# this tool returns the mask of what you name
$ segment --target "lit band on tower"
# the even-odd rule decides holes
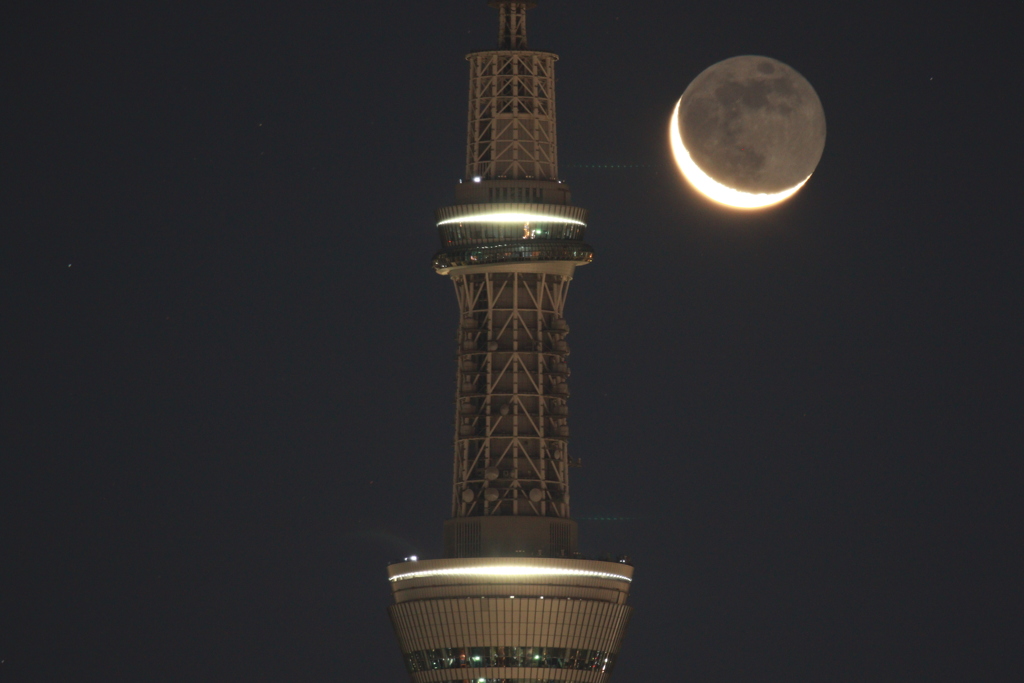
[[[457,186],[455,205],[438,209],[436,221],[443,248],[434,256],[434,269],[453,280],[460,310],[452,512],[444,531],[445,559],[404,562],[388,567],[395,603],[389,609],[413,683],[519,683],[549,681],[608,682],[632,610],[626,603],[633,570],[627,563],[584,560],[577,551],[577,526],[570,516],[567,340],[569,329],[563,314],[568,287],[576,267],[591,262],[594,252],[584,241],[587,210],[571,205],[569,188],[558,179],[553,54],[527,49],[526,12],[536,3],[492,0],[499,13],[498,50],[471,53],[466,180]]]

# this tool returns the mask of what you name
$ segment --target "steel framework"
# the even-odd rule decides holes
[[[576,266],[591,262],[593,250],[582,241],[587,227],[587,210],[571,205],[568,187],[557,178],[554,83],[554,53],[526,50],[526,12],[534,3],[494,0],[490,4],[499,10],[499,50],[471,53],[466,182],[458,185],[455,205],[440,208],[435,215],[443,249],[433,258],[436,271],[452,278],[460,308],[452,505],[452,519],[446,524],[445,548],[451,558],[517,552],[569,558],[576,550],[576,524],[570,519],[569,498],[567,324],[564,317],[566,294]]]
[[[633,609],[626,604],[634,570],[625,563],[583,559],[577,548],[577,524],[570,518],[568,388],[566,297],[576,267],[591,262],[594,250],[583,241],[587,227],[587,210],[571,205],[569,188],[558,178],[554,88],[554,54],[527,50],[525,12],[535,3],[491,0],[499,12],[499,50],[471,53],[466,179],[456,187],[456,202],[435,212],[441,248],[432,261],[437,273],[451,277],[459,304],[451,514],[444,526],[444,557],[437,560],[409,560],[388,567],[395,603],[388,609],[412,683],[608,683]]]
[[[470,64],[470,81],[466,173],[467,178],[491,179],[554,180],[558,179],[555,103],[554,53],[503,50],[472,53],[467,58]]]
[[[527,50],[526,11],[536,6],[536,2],[521,2],[509,0],[501,0],[488,3],[499,10],[499,26],[498,45],[500,49],[511,50]]]
[[[569,350],[565,338],[569,330],[563,315],[569,279],[559,274],[507,272],[489,272],[452,276],[462,316],[459,331],[459,356],[452,517],[483,515],[516,515],[569,517],[567,379],[569,372],[566,360]]]

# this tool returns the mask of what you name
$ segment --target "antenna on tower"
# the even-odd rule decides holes
[[[535,2],[520,2],[513,0],[491,0],[488,4],[492,7],[497,8],[499,12],[499,27],[498,50],[527,50],[526,17],[526,11],[537,6]]]

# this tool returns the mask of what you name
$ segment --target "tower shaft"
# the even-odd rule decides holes
[[[456,188],[456,204],[436,212],[443,250],[435,256],[435,269],[452,277],[460,307],[452,518],[445,527],[445,552],[448,557],[498,556],[519,553],[569,558],[576,550],[576,524],[569,519],[567,345],[568,326],[563,316],[568,286],[576,266],[589,262],[593,253],[582,240],[586,227],[586,210],[572,206],[569,188],[558,179],[554,68],[557,54],[526,50],[526,10],[535,4],[500,0],[489,3],[499,10],[499,49],[468,54],[470,68],[467,137],[467,181]]]
[[[445,552],[447,557],[530,556],[571,557],[576,551],[576,526],[569,515],[568,396],[568,326],[564,317],[566,294],[576,266],[590,262],[593,250],[583,242],[588,212],[572,205],[568,187],[557,178],[554,83],[554,53],[526,50],[526,10],[535,3],[494,0],[489,4],[499,10],[499,46],[504,49],[471,53],[467,154],[467,170],[471,178],[456,188],[456,204],[437,210],[437,223],[443,249],[434,258],[435,269],[453,280],[460,309],[453,477],[452,517],[445,525]]]
[[[462,315],[457,397],[459,424],[455,442],[455,475],[452,516],[495,515],[519,515],[568,517],[567,436],[567,345],[564,338],[569,329],[562,317],[569,281],[559,274],[517,272],[490,272],[453,276]],[[484,496],[478,496],[468,487],[489,485]]]
[[[518,552],[566,557],[576,550],[576,526],[569,518],[568,443],[567,324],[563,316],[569,278],[562,272],[533,272],[535,268],[508,271],[491,268],[480,272],[452,275],[462,315],[459,337],[452,518],[446,525],[445,555],[452,557],[511,555]]]
[[[470,73],[466,179],[456,187],[456,203],[435,213],[441,249],[434,257],[434,270],[452,279],[459,307],[452,504],[444,532],[445,559],[402,562],[388,567],[395,603],[388,609],[413,683],[537,683],[554,681],[608,683],[632,609],[626,604],[633,571],[628,564],[583,559],[577,551],[577,528],[569,508],[568,327],[565,317],[566,296],[576,267],[591,262],[594,252],[583,240],[587,225],[587,210],[571,205],[570,189],[558,178],[554,83],[555,54],[527,49],[526,12],[535,3],[491,0],[499,15],[499,49],[468,54]]]

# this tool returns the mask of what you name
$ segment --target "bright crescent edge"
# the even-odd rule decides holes
[[[795,194],[809,179],[810,175],[794,187],[778,193],[747,193],[729,187],[714,180],[696,165],[683,144],[678,124],[679,113],[682,97],[675,106],[671,119],[669,135],[671,147],[677,164],[686,180],[701,194],[715,202],[732,208],[747,209],[759,209],[776,204]]]

